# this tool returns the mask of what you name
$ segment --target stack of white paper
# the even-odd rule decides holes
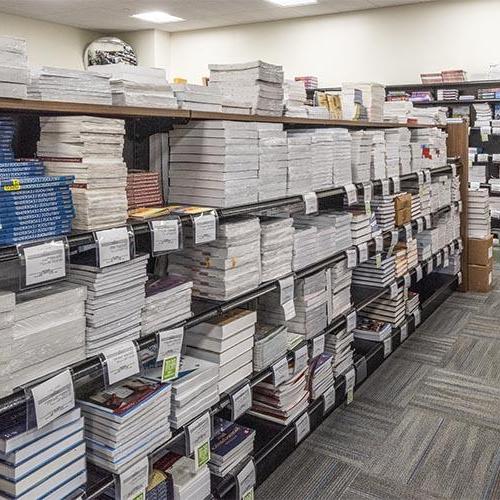
[[[260,247],[261,255],[261,281],[263,282],[275,280],[291,273],[294,235],[293,220],[291,217],[282,218],[274,217],[264,217],[260,219],[261,229],[261,243]]]
[[[483,238],[488,237],[491,233],[491,222],[488,191],[487,189],[481,189],[477,190],[469,189],[468,198],[468,234],[469,238]]]
[[[489,103],[474,103],[473,105],[476,117],[474,124],[475,127],[491,127],[491,121],[493,117],[492,109]]]
[[[329,214],[321,213],[321,215],[296,215],[294,218],[297,224],[301,224],[312,227],[315,227],[317,231],[317,244],[315,261],[320,261],[327,258],[333,254],[332,250],[335,246],[336,242],[336,237],[335,225],[336,221],[334,217],[330,217]]]
[[[400,133],[399,129],[385,129],[385,153],[386,169],[385,178],[395,177],[399,176],[400,170],[400,158],[399,154],[400,150]]]
[[[327,275],[327,295],[329,300],[328,309],[329,322],[348,311],[351,307],[351,296],[352,270],[347,268],[347,259],[344,259],[326,270]]]
[[[352,141],[351,142],[351,162],[352,182],[357,183],[362,183],[370,181],[371,176],[370,165],[371,167],[372,144],[372,138],[371,134],[361,130],[359,131],[353,131],[350,133]]]
[[[258,199],[258,182],[259,154],[258,137],[255,123],[223,121],[198,121],[183,125],[176,125],[170,133],[169,201],[173,202],[221,208],[256,203]]]
[[[167,82],[165,70],[158,68],[150,68],[119,63],[120,64],[97,65],[89,67],[90,72],[106,75],[110,78],[113,105],[171,108],[176,109],[178,106],[176,98],[169,83]]]
[[[382,260],[380,267],[378,266],[375,258],[371,258],[367,261],[357,266],[353,272],[353,284],[365,286],[384,288],[393,282],[395,278],[395,257],[393,256]]]
[[[179,108],[183,109],[212,112],[222,112],[223,98],[218,88],[201,85],[187,84],[172,84],[172,88],[179,104]]]
[[[305,85],[303,81],[285,80],[284,85],[284,92],[285,114],[286,116],[301,117],[307,117],[308,115],[305,103],[307,99],[307,95]]]
[[[334,141],[334,149],[332,175],[333,175],[333,187],[341,187],[352,183],[351,160],[351,137],[347,129],[339,128],[332,129]]]
[[[448,107],[438,107],[434,106],[430,107],[423,107],[419,106],[414,108],[411,113],[410,119],[417,120],[418,124],[429,125],[445,125],[447,122]]]
[[[97,230],[112,226],[125,225],[127,218],[127,198],[126,194],[127,170],[123,158],[125,127],[124,121],[112,119],[86,116],[54,117],[40,117],[40,139],[37,146],[37,156],[44,161],[47,175],[72,175],[76,178],[72,191],[76,215],[73,221],[73,228],[83,230]]]
[[[395,100],[393,101],[386,101],[384,104],[384,121],[395,122],[405,124],[407,123],[408,119],[413,113],[413,102],[408,100],[407,101],[399,100]]]
[[[287,131],[288,147],[288,166],[287,189],[287,196],[301,195],[312,191],[312,173],[310,168],[304,168],[304,165],[312,165],[312,134],[296,133],[292,130]]]
[[[306,267],[316,262],[317,260],[318,236],[318,231],[316,226],[310,226],[302,224],[294,223],[294,240],[292,265],[293,271],[297,271]]]
[[[27,96],[27,88],[30,78],[30,73],[28,64],[26,42],[24,39],[17,38],[6,36],[0,36],[0,97],[25,99]]]
[[[386,145],[385,144],[385,135],[383,130],[377,130],[375,131],[365,131],[365,133],[370,135],[372,142],[371,157],[370,176],[372,180],[383,179],[386,177],[385,154]]]
[[[316,129],[312,136],[312,190],[315,191],[331,188],[333,184],[333,161],[335,154],[334,135],[330,129]]]
[[[262,371],[271,365],[276,361],[284,357],[287,351],[287,343],[288,335],[286,326],[282,325],[271,325],[263,323],[257,323],[255,335],[254,354],[254,371],[258,372]]]

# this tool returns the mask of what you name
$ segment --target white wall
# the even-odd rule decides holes
[[[201,77],[208,75],[207,63],[241,62],[258,59],[283,65],[287,76],[311,74],[318,76],[322,86],[336,85],[344,81],[377,81],[385,84],[418,82],[420,73],[446,69],[463,68],[470,72],[487,71],[490,63],[500,62],[499,38],[500,12],[500,0],[447,0],[436,2],[281,21],[177,33],[170,34],[170,74],[187,78],[194,83],[201,83]]]
[[[26,39],[30,65],[42,65],[62,67],[73,69],[83,69],[83,54],[87,44],[99,36],[98,33],[53,23],[41,21],[0,13],[0,34],[19,37]]]

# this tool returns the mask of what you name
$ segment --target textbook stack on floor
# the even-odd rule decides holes
[[[172,84],[173,91],[181,109],[193,110],[211,112],[223,112],[223,97],[218,89],[214,87],[210,87],[202,85],[186,84],[183,83],[179,84]]]
[[[111,226],[125,225],[127,218],[127,198],[126,194],[127,172],[123,157],[125,122],[121,120],[86,116],[41,117],[40,122],[41,133],[37,148],[38,157],[45,160],[47,175],[74,175],[75,181],[72,192],[76,212],[73,227],[80,230],[96,230]]]
[[[260,217],[261,237],[260,247],[261,255],[261,282],[271,281],[287,275],[291,273],[293,250],[294,229],[293,228],[293,218],[289,217]]]
[[[24,39],[5,36],[0,36],[0,97],[24,99],[27,97],[27,88],[30,78],[30,73],[28,63],[26,42]]]

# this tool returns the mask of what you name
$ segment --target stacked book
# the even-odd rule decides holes
[[[286,325],[272,325],[261,323],[256,324],[254,351],[254,358],[253,363],[255,372],[260,372],[270,366],[276,361],[285,356],[287,351],[287,341],[288,337]]]
[[[384,103],[384,121],[395,122],[403,124],[407,123],[413,111],[413,102],[409,100],[405,93],[405,99],[397,100],[389,100]]]
[[[418,308],[420,304],[420,301],[419,294],[415,292],[413,292],[409,290],[408,293],[408,297],[406,303],[406,314],[409,316],[413,314]]]
[[[258,197],[259,202],[273,199],[277,199],[286,197],[287,191],[288,160],[287,133],[283,129],[283,124],[265,123],[258,123],[257,125],[259,150]]]
[[[423,216],[431,214],[432,210],[432,202],[431,183],[424,183],[420,188],[419,192],[420,196],[421,215]]]
[[[204,85],[187,84],[181,83],[183,84],[173,84],[172,87],[180,108],[183,109],[210,112],[223,112],[223,97],[218,89],[213,87],[209,87]]]
[[[469,189],[468,196],[468,210],[467,214],[468,224],[468,238],[487,238],[491,233],[491,222],[488,191],[487,189]]]
[[[335,155],[335,135],[331,129],[316,129],[312,136],[312,163],[311,167],[312,171],[312,190],[317,191],[333,187],[333,169],[332,167]]]
[[[326,120],[331,118],[329,109],[321,106],[308,106],[306,107],[307,111],[307,114],[308,118],[315,119]]]
[[[254,123],[223,121],[198,121],[183,125],[176,125],[169,135],[170,141],[169,194],[171,202],[190,204],[221,208],[256,203],[258,199],[259,148],[257,131]]]
[[[305,104],[307,97],[306,89],[303,81],[298,80],[285,80],[284,85],[284,112],[285,116],[300,117],[307,118],[308,114]]]
[[[351,136],[348,130],[343,128],[332,128],[334,143],[333,168],[332,167],[333,183],[333,187],[341,187],[352,183],[351,160]]]
[[[298,271],[316,262],[317,262],[318,234],[318,230],[316,226],[294,223],[294,235],[293,252],[292,267],[293,271]]]
[[[213,436],[210,443],[211,455],[208,466],[212,474],[218,477],[224,477],[233,470],[248,456],[253,454],[255,437],[256,431],[233,422],[215,416],[213,426]]]
[[[383,85],[376,83],[344,83],[342,86],[342,93],[346,92],[347,93],[353,92],[355,89],[361,91],[363,105],[366,109],[367,120],[375,122],[382,122],[383,120],[385,96],[385,88]]]
[[[13,147],[13,140],[16,130],[16,123],[12,117],[8,116],[0,116],[0,174],[2,178],[7,177],[13,174],[13,171],[17,164],[12,162],[16,161]],[[39,175],[44,175],[43,165],[33,162],[32,166],[29,163],[26,167],[23,162],[16,170],[18,170],[21,177],[27,177]]]
[[[395,279],[395,258],[393,255],[382,260],[380,266],[377,266],[376,258],[371,258],[367,261],[357,266],[353,272],[353,284],[372,287],[384,288],[392,283]]]
[[[308,384],[308,388],[311,400],[316,400],[334,385],[334,381],[332,365],[333,355],[325,352],[321,354],[311,361],[309,367]]]
[[[418,103],[425,103],[434,101],[434,97],[431,91],[412,91],[410,96],[410,100],[413,104],[413,102]],[[415,108],[412,114],[413,115],[415,111]]]
[[[364,211],[353,209],[351,213],[352,213],[351,229],[352,237],[352,244],[356,246],[361,244],[366,243],[372,239],[371,215],[364,212]]]
[[[353,332],[347,332],[347,329],[344,329],[339,332],[326,334],[325,339],[325,352],[332,354],[332,365],[334,376],[336,377],[348,371],[353,364],[353,357],[354,351],[351,345],[354,339]]]
[[[398,289],[396,297],[392,298],[390,292],[388,292],[365,307],[363,309],[359,314],[360,316],[359,320],[373,320],[391,324],[394,327],[399,326],[405,319],[406,315],[406,311],[404,293],[404,285]]]
[[[103,268],[99,268],[87,265],[71,264],[68,278],[71,282],[86,286],[88,289],[86,307],[87,326],[86,331],[86,352],[88,358],[101,352],[104,348],[123,341],[137,339],[141,334],[141,315],[145,299],[145,284],[147,280],[146,267],[148,259],[147,254],[126,262]]]
[[[363,101],[363,94],[360,88],[351,84],[343,84],[341,92],[341,102],[342,118],[346,120],[368,120],[368,113],[365,105]]]
[[[357,325],[353,332],[355,338],[359,339],[380,342],[382,342],[392,334],[392,328],[391,324],[363,317],[358,319]]]
[[[289,217],[260,217],[261,237],[260,243],[261,261],[261,281],[264,282],[275,280],[291,273],[292,269],[293,245],[294,237],[293,218]]]
[[[467,79],[467,73],[463,70],[445,70],[441,72],[443,82],[446,83],[465,82]]]
[[[419,262],[428,260],[432,255],[432,231],[426,230],[416,235],[418,258]]]
[[[309,396],[307,388],[307,368],[304,368],[294,375],[287,381],[277,386],[273,383],[271,379],[258,383],[253,389],[253,395],[252,408],[247,413],[266,420],[287,426],[307,409]]]
[[[227,113],[250,115],[252,114],[252,106],[250,102],[243,102],[239,100],[234,99],[224,95],[222,95],[222,112]]]
[[[301,195],[312,191],[312,173],[310,169],[303,166],[312,164],[312,134],[296,133],[292,130],[287,131],[288,151],[288,165],[287,188],[287,196]]]
[[[400,147],[400,134],[399,129],[396,128],[392,129],[385,129],[384,133],[385,137],[385,155],[386,169],[385,178],[397,177],[400,173],[400,159],[399,155]]]
[[[111,89],[113,105],[124,106],[133,106],[177,109],[177,100],[171,88],[166,79],[166,73],[164,69],[156,68],[149,68],[142,66],[136,66],[120,63],[119,64],[95,65],[89,68],[90,72],[95,73],[109,77]]]
[[[408,271],[408,267],[407,252],[406,245],[403,243],[399,243],[394,249],[394,255],[396,259],[395,267],[396,265],[395,273],[395,277],[398,278],[405,275]]]
[[[83,418],[81,418],[79,409],[73,409],[40,428],[26,430],[26,422],[6,422],[0,433],[0,458],[2,462],[2,476],[0,480],[0,493],[3,498],[75,498],[80,496],[86,484],[86,462],[85,443],[83,439]]]
[[[412,193],[411,208],[411,220],[415,220],[421,217],[422,215],[421,206],[420,195],[415,193],[413,195]]]
[[[419,165],[412,165],[412,171],[416,171],[427,168],[431,169],[443,166],[447,164],[447,133],[439,128],[435,127],[429,128],[411,129],[411,146],[414,144],[418,145],[418,153],[420,160]],[[412,149],[412,156],[414,152]]]
[[[126,190],[129,210],[146,207],[163,206],[163,201],[162,192],[159,173],[151,172],[145,172],[134,170],[127,175],[127,186]]]
[[[162,187],[163,198],[166,202],[169,198],[168,194],[169,188],[169,155],[170,157],[169,148],[169,133],[159,133],[149,136],[149,161],[150,171],[160,174],[160,184]]]
[[[171,437],[170,426],[165,425],[166,417],[170,413],[171,386],[139,377],[132,377],[109,387],[102,391],[81,399],[78,403],[85,418],[85,439],[87,446],[87,460],[103,469],[116,474],[120,474],[137,461],[148,456],[148,454]]]
[[[283,102],[284,94],[283,87],[284,77],[282,67],[259,61],[239,64],[215,64],[209,65],[210,73],[210,85],[219,89],[223,95],[235,100],[250,104],[252,108],[252,113],[256,114],[276,116],[283,116]]]
[[[329,322],[335,318],[347,312],[351,307],[351,294],[352,270],[347,268],[347,260],[344,259],[326,270],[327,276],[327,286],[328,314]],[[328,277],[328,272],[331,276]]]
[[[394,195],[377,195],[372,198],[371,203],[371,207],[375,215],[378,227],[384,232],[395,228],[395,216]]]
[[[298,215],[294,216],[294,219],[297,224],[302,224],[306,226],[315,227],[317,230],[317,240],[315,257],[315,261],[320,261],[332,256],[332,250],[335,246],[335,239],[336,235],[335,226],[335,217],[331,217],[330,214],[321,212],[321,215]]]
[[[10,364],[12,357],[13,337],[14,313],[16,298],[14,293],[7,291],[0,291],[0,335],[3,340],[3,347],[0,351],[0,397],[4,397],[10,394],[11,390],[15,385],[12,379]]]
[[[31,68],[31,80],[28,86],[28,98],[46,101],[54,101],[73,102],[104,105],[112,105],[112,96],[109,76],[85,71],[43,66],[44,67]]]
[[[322,255],[329,257],[334,253],[338,253],[347,249],[353,244],[352,237],[351,227],[353,216],[350,212],[346,212],[333,210],[326,210],[321,212],[321,217],[316,217],[320,221],[324,221],[323,226],[331,226],[333,229],[333,246],[325,249],[321,248]],[[323,246],[325,242],[321,241],[318,241],[318,246]]]
[[[437,89],[437,100],[459,100],[459,90],[457,89]]]
[[[371,151],[370,174],[371,181],[372,180],[384,179],[386,177],[385,156],[385,135],[383,130],[376,130],[374,131],[365,131],[371,138]]]
[[[228,222],[218,225],[217,230],[217,237],[215,241],[186,249],[181,253],[175,253],[170,256],[169,271],[186,277],[193,281],[193,296],[215,300],[226,301],[236,297],[256,288],[260,282],[260,226],[259,219],[250,217],[235,218]]]
[[[318,78],[315,76],[297,76],[296,78],[295,76],[295,81],[299,82],[303,82],[306,90],[314,90],[318,88]]]
[[[161,330],[191,317],[191,299],[193,283],[181,276],[170,274],[167,276],[159,278],[153,277],[148,280],[145,287],[145,302],[142,311],[141,330],[143,336]]]
[[[410,130],[406,128],[399,128],[399,161],[400,159],[399,168],[399,175],[405,175],[411,173],[411,150],[410,146],[411,134]]]
[[[7,36],[0,36],[0,96],[6,98],[14,98],[25,99],[27,96],[27,88],[30,78],[30,74],[27,55],[26,40]]]
[[[372,149],[372,135],[362,130],[360,131],[353,131],[350,133],[351,137],[351,164],[352,182],[359,183],[370,182],[371,151]]]
[[[253,351],[255,327],[257,316],[256,312],[240,309],[235,309],[219,318],[201,323],[187,330],[184,343],[187,347],[186,354],[193,357],[211,362],[217,365],[219,370],[219,376],[218,389],[219,393],[225,392],[245,378],[251,375],[253,368]]]
[[[48,175],[74,175],[75,181],[72,191],[76,212],[73,228],[81,230],[96,230],[111,226],[124,225],[127,219],[127,198],[126,194],[127,170],[123,158],[125,124],[122,120],[85,116],[65,117],[40,117],[40,138],[37,149],[39,158],[44,159]]]

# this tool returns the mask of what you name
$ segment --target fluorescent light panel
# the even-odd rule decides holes
[[[305,5],[316,4],[318,0],[266,0],[269,2],[278,5],[282,7],[286,7],[301,6]]]
[[[161,24],[166,23],[183,21],[185,19],[173,16],[165,12],[159,11],[151,11],[153,12],[148,12],[137,14],[130,16],[131,17],[139,19],[144,21]]]

